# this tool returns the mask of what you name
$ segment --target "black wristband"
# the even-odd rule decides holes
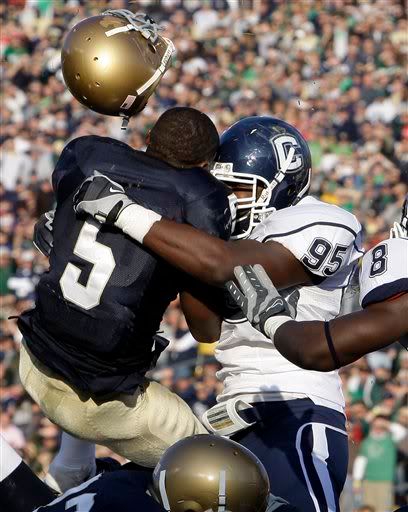
[[[328,347],[334,363],[336,368],[337,369],[341,367],[341,365],[334,347],[333,341],[331,336],[329,322],[326,321],[324,324],[324,330]]]

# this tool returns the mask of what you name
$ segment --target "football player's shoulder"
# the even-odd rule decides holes
[[[359,231],[361,231],[361,226],[355,215],[342,208],[335,205],[327,203],[313,197],[309,196],[302,200],[296,205],[290,208],[293,210],[290,214],[297,217],[301,216],[304,220],[304,224],[311,224],[323,226],[330,226],[337,227],[348,230],[356,236]]]
[[[341,269],[354,263],[363,253],[361,246],[361,226],[355,216],[340,208],[320,201],[312,197],[308,197],[303,199],[296,205],[271,213],[267,218],[253,233],[253,237],[262,242],[277,242],[285,246],[310,272],[321,277],[330,277]]]
[[[323,234],[331,240],[336,241],[344,237],[355,239],[361,235],[361,225],[355,216],[349,212],[334,205],[328,204],[309,196],[303,199],[297,204],[277,211],[268,216],[263,224],[265,233],[265,241],[302,233],[303,237],[308,239],[315,236],[318,233]]]
[[[104,137],[96,135],[83,135],[85,136],[76,137],[70,140],[63,149],[71,149],[76,148],[79,150],[83,150],[87,148],[103,145],[118,146],[116,147],[131,148],[128,145],[116,139],[108,137]]]
[[[85,136],[75,139],[78,155],[83,158],[89,158],[92,154],[92,157],[101,160],[104,158],[112,158],[113,154],[117,154],[118,152],[131,154],[136,153],[129,145],[119,140],[108,137],[103,137],[95,135],[88,135],[90,136]]]
[[[408,238],[394,238],[381,241],[371,249],[364,255],[360,271],[360,302],[363,308],[373,303],[384,301],[400,293],[408,292]]]
[[[55,166],[52,176],[52,181],[54,190],[57,194],[57,199],[60,200],[68,194],[87,176],[80,171],[82,160],[80,155],[89,153],[89,149],[92,145],[93,136],[83,136],[72,139],[66,144],[61,153]],[[61,196],[60,184],[68,177],[71,182]]]
[[[360,274],[361,278],[372,277],[370,278],[378,277],[383,274],[393,272],[393,274],[408,277],[408,238],[392,238],[381,241],[364,254],[362,261]]]
[[[232,206],[229,199],[229,195],[230,191],[227,186],[214,177],[207,171],[201,168],[182,170],[178,171],[177,189],[183,200],[184,205],[185,221],[197,228],[203,230],[209,234],[219,237],[226,240],[230,236],[232,220]]]
[[[229,193],[226,185],[216,178],[209,172],[203,168],[193,168],[189,169],[184,169],[176,170],[174,176],[177,188],[186,198],[187,202],[194,201],[201,198],[202,199],[211,194],[218,194],[226,197]]]

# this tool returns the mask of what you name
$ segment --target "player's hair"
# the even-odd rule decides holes
[[[208,116],[194,108],[186,107],[176,107],[168,110],[162,114],[150,132],[150,140],[146,152],[151,156],[161,159],[175,167],[184,168],[191,168],[203,163],[212,161],[219,146],[219,136],[214,124]]]

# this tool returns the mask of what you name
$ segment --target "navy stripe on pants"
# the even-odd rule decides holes
[[[344,415],[332,409],[316,405],[309,399],[295,400],[257,404],[263,419],[247,429],[235,434],[232,438],[254,452],[265,466],[269,476],[272,493],[285,499],[303,512],[339,512],[339,498],[347,475],[348,447]]]

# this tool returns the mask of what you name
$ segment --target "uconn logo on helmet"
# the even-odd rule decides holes
[[[284,174],[287,173],[296,172],[303,167],[304,164],[300,146],[297,140],[294,136],[287,134],[280,134],[270,139],[280,171]]]

